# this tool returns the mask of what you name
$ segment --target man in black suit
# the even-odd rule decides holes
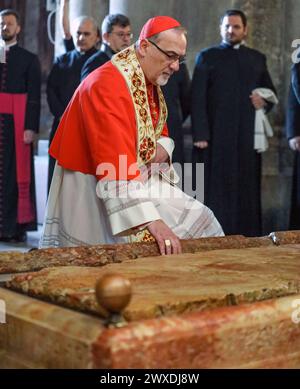
[[[100,38],[98,34],[98,27],[96,22],[92,17],[83,16],[76,19],[72,23],[72,34],[75,45],[74,49],[56,58],[47,80],[47,99],[50,110],[54,117],[53,123],[49,139],[50,145],[60,121],[60,119],[80,82],[82,68],[88,59],[97,52],[96,45]],[[49,155],[48,186],[48,192],[50,188],[55,162],[55,160]]]
[[[102,43],[100,51],[93,55],[85,64],[82,70],[81,75],[81,80],[83,80],[86,76],[99,67],[110,60],[113,55],[114,54],[126,48],[131,44],[132,36],[131,28],[129,19],[125,15],[119,14],[108,14],[104,19],[102,23],[101,29],[102,35]]]
[[[179,71],[173,74],[166,85],[162,87],[162,89],[168,110],[168,116],[167,123],[169,131],[169,136],[175,141],[175,148],[172,157],[172,163],[177,162],[183,167],[185,161],[184,148],[184,142],[183,123],[190,113],[190,90],[191,82],[188,70],[186,64],[182,63],[179,68]]]

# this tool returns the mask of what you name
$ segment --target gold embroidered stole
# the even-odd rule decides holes
[[[154,129],[151,114],[150,107],[147,95],[147,89],[144,75],[136,55],[134,45],[113,56],[111,61],[116,67],[125,79],[130,94],[133,102],[135,112],[137,127],[137,161],[139,168],[147,163],[155,156],[156,150],[156,142],[160,137],[167,118],[167,107],[160,87],[157,85],[157,91],[159,102],[159,117],[156,127]],[[156,241],[150,233],[147,228],[129,237],[130,242],[145,242]]]
[[[129,91],[134,105],[137,127],[137,162],[139,167],[143,166],[151,160],[155,156],[156,148],[156,142],[160,137],[167,118],[167,109],[161,88],[157,85],[157,90],[159,101],[159,116],[156,128],[153,127],[145,80],[144,74],[137,58],[134,46],[133,45],[128,48],[113,56],[111,61],[116,67],[125,79]]]

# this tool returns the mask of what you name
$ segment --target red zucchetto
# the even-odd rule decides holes
[[[140,40],[149,38],[150,37],[164,31],[177,27],[181,26],[181,24],[176,20],[175,19],[168,16],[157,16],[148,20],[142,29],[139,38]]]

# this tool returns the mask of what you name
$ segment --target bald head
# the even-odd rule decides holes
[[[77,50],[84,53],[96,46],[100,39],[98,26],[95,20],[91,17],[85,16],[77,18],[71,23],[71,33]]]

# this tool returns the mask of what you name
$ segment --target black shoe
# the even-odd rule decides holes
[[[2,237],[1,236],[0,241],[8,243],[22,243],[26,241],[27,239],[26,233],[20,233],[13,236],[7,237]]]

